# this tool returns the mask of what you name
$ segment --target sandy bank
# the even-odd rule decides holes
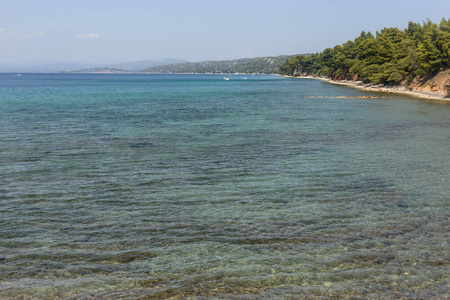
[[[321,77],[305,76],[298,76],[294,77],[290,76],[285,76],[291,78],[295,78],[306,79],[304,78],[313,79],[318,79],[333,84],[348,86],[350,87],[359,89],[363,91],[372,92],[391,93],[408,95],[409,96],[414,97],[431,100],[435,100],[446,101],[450,102],[450,98],[445,98],[445,96],[441,94],[437,93],[420,91],[410,90],[405,87],[401,87],[397,86],[393,87],[388,87],[380,85],[370,84],[365,84],[360,81],[353,81],[341,80],[339,81]]]

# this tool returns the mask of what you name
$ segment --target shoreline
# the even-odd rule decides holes
[[[328,78],[317,77],[311,76],[284,76],[289,78],[308,79],[317,79],[332,84],[347,86],[349,87],[358,89],[363,91],[372,92],[386,93],[407,95],[413,97],[430,100],[435,100],[447,102],[450,102],[450,98],[446,98],[442,95],[435,93],[418,91],[412,90],[408,90],[407,88],[398,86],[394,87],[386,87],[381,85],[369,84],[365,84],[360,81],[355,81],[341,80],[339,81]]]

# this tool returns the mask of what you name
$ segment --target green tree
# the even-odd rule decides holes
[[[387,84],[398,83],[407,78],[409,83],[417,76],[423,76],[450,67],[450,21],[443,18],[439,25],[433,23],[429,20],[421,24],[409,22],[408,27],[402,31],[396,28],[385,28],[375,35],[362,31],[358,37],[341,45],[337,45],[333,48],[327,48],[323,52],[304,56],[297,56],[285,62],[280,69],[282,73],[290,75],[308,74],[313,75],[321,75],[337,79],[350,78],[358,78],[366,82],[371,82]]]

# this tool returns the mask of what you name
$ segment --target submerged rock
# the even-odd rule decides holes
[[[134,143],[129,146],[132,148],[139,148],[148,146],[152,146],[153,145],[152,143],[144,142],[140,142],[138,143]]]
[[[74,242],[88,242],[95,236],[91,235],[86,235],[88,236],[80,236],[75,239],[74,238]]]

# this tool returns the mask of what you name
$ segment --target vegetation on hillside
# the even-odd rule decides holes
[[[243,73],[250,74],[254,73],[261,74],[278,74],[280,66],[293,56],[283,55],[285,56],[270,57],[248,58],[234,60],[218,61],[207,61],[191,63],[192,62],[185,62],[148,68],[142,71],[146,73],[164,73],[168,74],[175,73],[211,73],[215,74],[228,73]]]
[[[304,75],[323,76],[338,79],[361,80],[366,83],[397,84],[406,79],[407,84],[411,83],[414,78],[418,76],[432,75],[439,71],[450,67],[450,20],[443,18],[439,25],[428,20],[422,24],[410,22],[407,28],[402,31],[396,28],[386,28],[375,34],[363,32],[353,41],[348,41],[342,45],[338,45],[333,48],[327,48],[323,52],[309,55],[298,55],[287,60],[280,68],[280,74],[293,76]]]

